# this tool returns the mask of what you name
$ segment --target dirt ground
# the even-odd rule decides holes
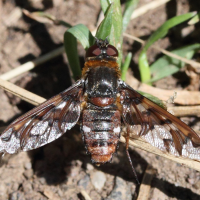
[[[13,200],[44,200],[48,199],[59,200],[67,200],[86,199],[85,192],[91,199],[99,200],[103,199],[114,200],[129,200],[137,198],[141,186],[137,184],[126,156],[124,144],[120,144],[117,154],[111,163],[98,167],[92,164],[89,156],[86,154],[78,125],[57,140],[45,146],[27,153],[23,152],[16,155],[6,155],[3,159],[0,170],[0,200],[8,199]],[[101,8],[99,2],[95,0],[27,0],[2,0],[0,4],[0,75],[24,63],[34,59],[62,45],[65,27],[48,24],[42,24],[30,19],[22,14],[22,8],[32,11],[45,11],[73,25],[82,23],[91,30],[95,28]],[[200,172],[178,164],[142,150],[130,148],[130,154],[139,179],[141,183],[147,166],[151,166],[154,172],[149,196],[144,199],[157,200],[174,200],[178,199],[191,200],[200,200]],[[11,82],[45,98],[49,98],[70,86],[71,80],[66,56],[62,55],[30,71],[11,80]],[[168,19],[174,16],[200,9],[200,2],[187,0],[173,0],[168,3],[145,14],[131,21],[126,32],[146,40],[151,34],[155,30]],[[29,111],[33,106],[0,89],[0,127],[6,126],[23,113]],[[192,29],[187,29],[185,24],[181,24],[170,31],[166,38],[156,43],[161,47],[170,50],[186,45],[200,42],[199,31],[199,23]],[[183,89],[188,86],[189,80],[184,71],[155,83],[156,87],[168,89],[178,88]],[[129,39],[124,38],[123,48],[125,56],[130,50],[134,55],[131,65],[134,75],[138,77],[137,61],[141,45]],[[155,60],[162,54],[152,49],[148,52],[149,63]],[[198,117],[185,118],[193,128],[199,129],[198,123],[200,121]],[[84,60],[85,50],[79,44],[78,48],[81,64]],[[152,0],[141,0],[138,6],[143,6]]]

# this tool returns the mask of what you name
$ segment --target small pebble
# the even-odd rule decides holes
[[[95,188],[96,189],[99,191],[101,191],[101,190],[103,187],[106,181],[106,177],[104,173],[99,171],[92,173],[91,177],[91,181],[93,185]]]
[[[87,187],[89,183],[90,179],[91,178],[87,175],[85,175],[82,179],[78,181],[78,186],[82,187],[86,190]]]
[[[41,177],[38,179],[41,184],[44,185],[46,184],[46,179],[43,177]]]
[[[33,188],[32,187],[32,183],[31,185],[30,181],[25,181],[24,183],[23,181],[22,188],[23,186],[23,191],[25,194],[30,193],[30,190],[31,192]]]
[[[82,166],[83,162],[79,160],[76,160],[76,165],[78,166]]]
[[[86,168],[89,172],[90,171],[94,169],[94,166],[92,164],[88,163],[87,162]]]
[[[32,163],[30,162],[28,162],[24,164],[24,168],[28,170],[28,169],[32,169]]]
[[[25,200],[24,194],[20,191],[16,191],[16,192],[11,193],[9,199],[10,200]]]
[[[14,182],[12,185],[12,191],[17,191],[19,187],[19,183],[18,182]],[[2,192],[0,188],[0,190],[0,195]],[[1,198],[0,197],[0,199],[1,199]]]
[[[128,200],[132,200],[131,187],[131,186],[126,183],[127,182],[122,179],[123,178],[116,177],[115,187],[114,188],[110,194],[106,199],[107,200],[124,200],[124,199]]]
[[[200,180],[196,182],[195,187],[198,189],[200,189]]]
[[[0,199],[6,199],[7,193],[7,189],[8,191],[6,184],[2,182],[0,182]]]
[[[28,179],[31,178],[33,175],[33,170],[31,169],[27,170],[22,174]]]

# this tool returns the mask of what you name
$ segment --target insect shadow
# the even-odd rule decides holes
[[[155,178],[154,178],[152,182],[152,187],[153,187],[158,189],[168,196],[168,197],[173,198],[184,200],[199,200],[200,196],[189,189],[184,187],[179,186],[175,186],[175,184],[169,182],[161,179]]]

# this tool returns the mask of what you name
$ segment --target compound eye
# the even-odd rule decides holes
[[[93,45],[87,50],[86,54],[86,58],[89,57],[95,57],[101,54],[101,51],[99,47],[95,44]]]
[[[108,56],[118,57],[118,51],[114,46],[110,45],[108,45],[107,50],[108,51],[106,51]]]
[[[94,57],[98,56],[102,53],[101,49],[96,45],[98,44],[96,44],[92,45],[87,51],[86,54],[86,58],[90,57]],[[106,52],[108,56],[110,56],[117,57],[118,55],[118,51],[114,46],[110,45],[108,45],[106,49]]]

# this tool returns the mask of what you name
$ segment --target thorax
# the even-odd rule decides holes
[[[119,74],[118,67],[117,63],[113,65],[113,63],[105,62],[93,62],[89,61],[91,66],[87,66],[88,63],[86,64],[85,68],[87,67],[87,70],[85,82],[85,91],[87,95],[87,102],[100,107],[107,107],[115,104],[117,96],[118,90],[118,82]]]

